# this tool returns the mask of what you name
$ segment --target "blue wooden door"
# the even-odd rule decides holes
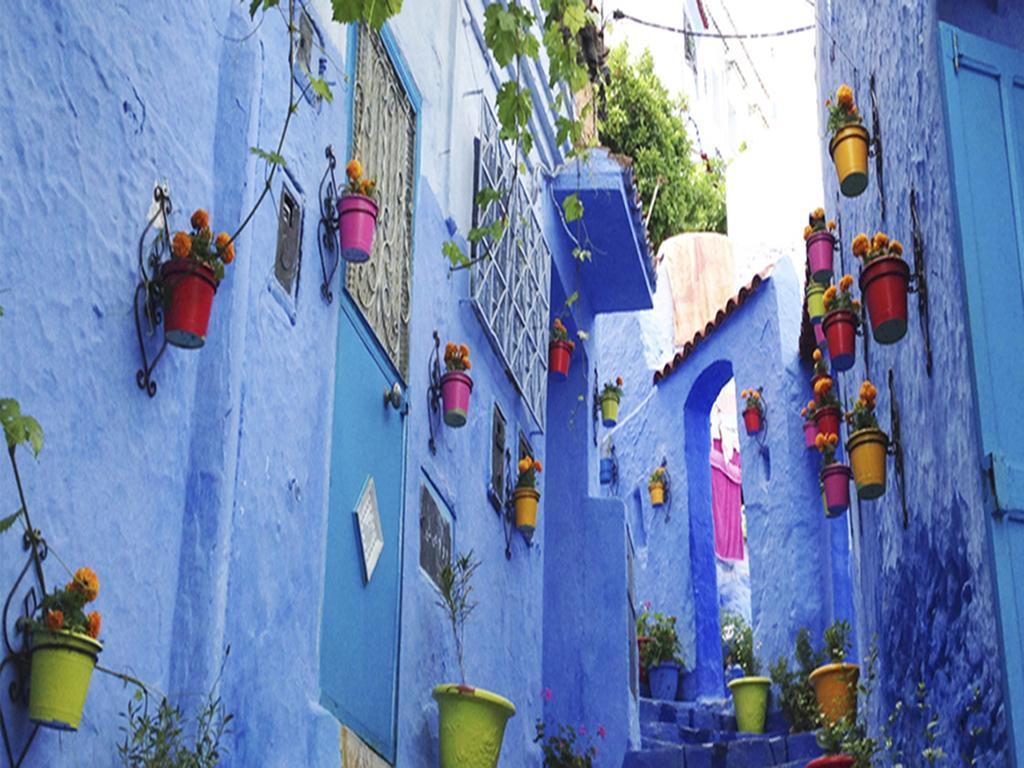
[[[383,394],[397,384],[397,377],[346,295],[340,319],[330,473],[329,510],[324,592],[321,622],[320,678],[322,704],[387,760],[394,762],[399,626],[404,455],[404,404],[386,403]],[[380,517],[379,540],[371,525],[374,505]]]
[[[1024,77],[1024,53],[998,45],[945,24],[940,27],[943,58],[942,66],[970,327],[970,334],[987,490],[987,508],[995,565],[1006,673],[1009,726],[1017,764],[1024,767],[1024,402],[1019,395],[1024,376],[1020,337],[1024,322]]]

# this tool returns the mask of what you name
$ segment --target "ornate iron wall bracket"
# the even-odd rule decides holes
[[[905,488],[904,457],[902,446],[900,414],[894,383],[894,376],[893,369],[888,370],[888,383],[890,403],[891,437],[887,452],[894,457],[894,471],[899,490],[902,509],[904,531],[909,527],[909,519]]]
[[[168,345],[165,337],[157,348],[154,341],[158,327],[163,321],[163,305],[164,293],[160,275],[161,265],[170,253],[170,242],[167,217],[174,208],[167,188],[157,185],[154,189],[155,213],[147,222],[138,242],[138,262],[139,282],[134,293],[134,318],[142,366],[136,373],[136,384],[152,398],[156,395],[157,385],[152,375]],[[155,238],[150,242],[147,253],[146,237],[159,219],[160,224]],[[151,350],[156,351],[151,357]]]
[[[596,367],[594,369],[594,380],[592,395],[592,416],[593,438],[593,444],[596,448],[598,444],[598,434],[601,421],[598,378],[598,371]]]
[[[322,271],[321,295],[328,304],[333,303],[333,293],[331,285],[340,263],[340,250],[338,238],[339,216],[337,207],[338,191],[335,175],[336,161],[332,146],[328,145],[325,149],[325,156],[327,160],[327,167],[321,180],[319,189],[320,219],[318,226],[318,247]]]
[[[863,330],[861,335],[863,339],[863,354],[865,370],[865,377],[870,380],[871,378],[870,355],[870,346],[871,336],[867,306],[866,301],[864,301],[861,308],[860,325]]]
[[[610,450],[611,470],[611,479],[609,484],[609,490],[612,496],[617,496],[619,492],[619,488],[620,468],[615,445],[613,443]]]
[[[874,74],[871,74],[869,82],[872,116],[872,136],[870,142],[870,148],[875,160],[875,165],[880,201],[880,209],[882,221],[886,222],[886,199],[884,179],[884,163],[880,121],[876,88],[876,79]]]
[[[441,423],[442,375],[440,359],[440,337],[436,328],[433,332],[434,347],[428,360],[428,385],[427,394],[429,438],[428,445],[431,455],[436,455],[437,451],[436,437],[440,433]]]
[[[914,256],[914,273],[911,278],[909,293],[917,293],[920,325],[924,342],[926,369],[928,376],[932,376],[933,361],[930,335],[929,302],[924,255],[924,247],[917,206],[916,188],[912,187],[910,193],[910,211],[912,222],[912,245]]]

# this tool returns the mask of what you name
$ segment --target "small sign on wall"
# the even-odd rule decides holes
[[[368,476],[356,505],[354,513],[360,541],[363,560],[365,583],[368,583],[378,562],[384,546],[383,535],[373,476]]]
[[[420,567],[440,589],[441,575],[444,567],[451,563],[452,547],[452,536],[451,515],[443,501],[438,499],[426,483],[421,484],[420,506]]]

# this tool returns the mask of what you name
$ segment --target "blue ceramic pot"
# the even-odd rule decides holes
[[[672,662],[664,662],[648,670],[648,676],[652,698],[658,700],[675,701],[678,688],[680,666]]]

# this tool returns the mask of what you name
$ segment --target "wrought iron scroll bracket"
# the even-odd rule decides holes
[[[166,338],[156,345],[157,328],[163,323],[163,287],[160,274],[162,262],[170,256],[170,240],[168,230],[168,217],[174,208],[167,187],[156,185],[153,193],[156,210],[144,228],[138,242],[138,265],[139,280],[134,295],[134,319],[142,366],[136,373],[136,384],[152,398],[156,395],[157,385],[152,374],[167,348]],[[147,245],[146,238],[154,227],[158,233]]]
[[[598,371],[596,367],[594,369],[594,381],[592,393],[592,416],[593,438],[593,444],[596,448],[598,444],[598,434],[601,421],[598,378]]]
[[[619,490],[619,462],[616,451],[616,447],[613,443],[610,450],[611,468],[611,481],[609,485],[609,488],[613,496],[618,496]]]
[[[893,456],[895,475],[899,490],[903,517],[903,529],[907,529],[909,525],[909,517],[906,497],[904,467],[904,455],[902,446],[900,413],[894,383],[894,374],[891,367],[888,372],[888,382],[890,405],[891,436],[888,448],[889,455]]]
[[[440,337],[436,328],[433,332],[434,347],[428,360],[429,380],[427,391],[429,438],[428,445],[431,455],[437,455],[437,436],[440,431],[441,421],[442,377],[440,358]]]
[[[321,296],[329,304],[333,302],[333,293],[331,285],[340,263],[340,249],[338,241],[339,217],[337,206],[338,198],[338,189],[335,176],[336,160],[332,146],[328,145],[325,149],[325,156],[327,160],[327,167],[321,179],[318,196],[320,208],[320,217],[317,240],[322,272]]]
[[[929,300],[926,274],[923,236],[921,232],[917,202],[916,188],[912,187],[910,194],[910,211],[912,222],[912,246],[914,258],[914,270],[909,287],[909,293],[917,293],[919,319],[924,342],[926,369],[928,376],[932,376],[933,360],[930,335]]]
[[[880,209],[882,221],[886,222],[886,199],[884,179],[884,162],[880,120],[876,87],[876,79],[874,74],[871,74],[869,82],[872,116],[872,135],[870,141],[871,152],[875,160],[875,167],[880,200]]]

